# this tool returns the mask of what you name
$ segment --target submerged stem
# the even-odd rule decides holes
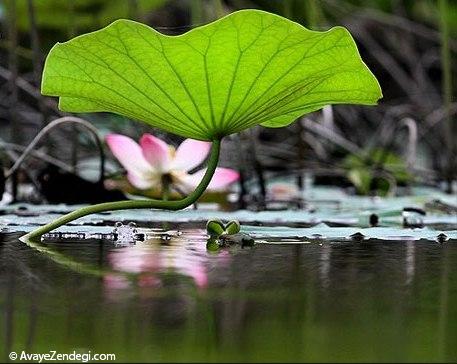
[[[212,144],[210,156],[208,160],[206,173],[199,184],[193,192],[181,200],[168,201],[160,200],[131,200],[111,202],[97,204],[81,208],[63,216],[46,225],[42,226],[23,236],[19,239],[22,241],[39,238],[44,234],[81,217],[95,213],[126,209],[139,209],[146,208],[172,210],[180,210],[195,203],[204,192],[208,186],[213,176],[217,166],[219,158],[221,140],[214,140]]]

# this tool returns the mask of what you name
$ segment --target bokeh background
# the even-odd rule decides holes
[[[0,361],[7,362],[10,351],[115,353],[120,362],[457,362],[457,197],[443,192],[456,191],[457,104],[456,100],[457,0],[0,0]],[[305,116],[286,128],[270,129],[258,127],[224,139],[221,166],[237,169],[241,177],[228,191],[203,195],[203,200],[214,202],[175,213],[155,210],[130,210],[90,215],[55,231],[40,244],[20,242],[18,237],[76,208],[61,204],[92,203],[129,197],[123,170],[103,140],[108,133],[122,133],[137,139],[147,131],[176,146],[182,139],[117,115],[105,113],[76,115],[87,120],[85,126],[63,123],[48,131],[32,149],[29,145],[43,129],[65,114],[57,109],[56,99],[39,94],[43,62],[51,46],[80,34],[95,30],[119,18],[137,19],[169,35],[178,35],[237,10],[254,7],[279,14],[318,31],[342,24],[354,35],[362,57],[382,85],[384,97],[376,107],[337,105]],[[256,246],[244,248],[239,233],[222,247],[207,239],[206,222],[217,217],[223,220],[238,219],[242,226],[241,238],[253,237]],[[135,223],[145,240],[137,238]]]
[[[290,190],[306,188],[307,184],[338,186],[351,194],[374,195],[406,195],[412,185],[433,186],[451,193],[456,178],[457,138],[455,93],[457,38],[457,1],[451,0],[123,0],[1,0],[0,5],[0,116],[0,192],[6,191],[2,203],[15,201],[63,203],[92,202],[119,198],[113,190],[100,194],[100,186],[110,180],[115,188],[123,171],[106,149],[106,169],[100,179],[100,152],[91,133],[77,126],[62,125],[49,132],[16,169],[11,168],[38,132],[51,121],[64,115],[57,107],[56,100],[40,95],[40,79],[45,56],[54,43],[65,41],[79,34],[98,29],[119,18],[134,19],[148,24],[165,34],[178,35],[239,9],[256,8],[279,14],[315,30],[325,30],[336,25],[346,26],[355,38],[363,58],[380,82],[384,96],[378,107],[344,106],[327,107],[322,111],[311,114],[283,129],[256,128],[231,137],[225,142],[221,165],[239,170],[241,178],[234,188],[238,193],[229,200],[235,208],[265,208],[272,194],[270,181],[279,180],[288,182]],[[120,116],[100,113],[81,116],[97,127],[101,141],[108,132],[120,132],[136,139],[145,132],[151,132],[176,145],[180,139]]]

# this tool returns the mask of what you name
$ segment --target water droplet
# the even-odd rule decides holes
[[[136,235],[137,233],[136,224],[132,223],[132,222],[126,225],[124,225],[120,222],[116,222],[115,227],[113,231],[113,233],[116,237],[115,241],[122,243],[136,242]]]
[[[102,236],[102,240],[104,238],[108,240],[115,240],[116,238],[115,234],[99,234]]]
[[[68,233],[62,232],[64,233],[58,232],[52,232],[50,233],[45,234],[42,236],[42,240],[46,240],[50,241],[66,239],[67,240],[84,240],[88,238],[86,233]]]

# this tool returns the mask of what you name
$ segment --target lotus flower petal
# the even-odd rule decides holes
[[[144,157],[153,168],[159,172],[167,172],[167,168],[169,168],[170,160],[170,150],[168,144],[156,137],[150,134],[145,134],[140,138],[140,143],[142,151]]]
[[[226,188],[233,183],[239,179],[239,173],[231,169],[225,168],[216,168],[215,172],[208,187],[209,190],[222,190]],[[195,188],[199,184],[203,177],[207,169],[203,169],[193,174],[185,176],[182,181],[184,185],[188,188]]]
[[[141,190],[145,190],[151,188],[155,186],[160,186],[160,173],[154,176],[157,178],[151,178],[153,175],[148,176],[135,174],[135,173],[130,172],[128,173],[127,174],[127,178],[130,183],[135,187]]]
[[[118,134],[110,134],[106,137],[106,141],[111,151],[125,169],[132,174],[139,177],[149,173],[151,167],[144,157],[141,147],[132,139],[126,136]]]
[[[178,148],[177,147],[176,153],[171,165],[171,169],[177,170],[188,171],[202,164],[208,155],[211,145],[210,143],[191,139],[187,139],[182,142]]]

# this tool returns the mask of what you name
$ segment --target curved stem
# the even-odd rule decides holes
[[[212,144],[210,156],[208,160],[207,169],[205,174],[201,181],[194,191],[183,199],[179,200],[166,201],[162,200],[131,200],[111,202],[97,204],[81,208],[63,216],[46,225],[38,228],[20,238],[21,241],[40,238],[44,234],[49,232],[65,224],[84,216],[94,213],[117,210],[128,209],[141,209],[146,208],[172,210],[179,210],[191,205],[202,195],[208,186],[213,176],[217,166],[219,158],[220,146],[221,140],[214,140]]]
[[[100,175],[99,180],[101,184],[104,180],[105,162],[105,158],[103,148],[103,144],[99,136],[96,128],[92,124],[85,120],[81,118],[72,116],[65,116],[54,120],[45,126],[33,139],[30,143],[25,149],[20,157],[16,160],[14,164],[5,174],[6,178],[9,178],[21,165],[27,156],[32,153],[37,144],[42,140],[44,136],[48,134],[51,130],[60,125],[68,123],[77,124],[81,126],[86,129],[93,134],[98,148],[100,153]]]

